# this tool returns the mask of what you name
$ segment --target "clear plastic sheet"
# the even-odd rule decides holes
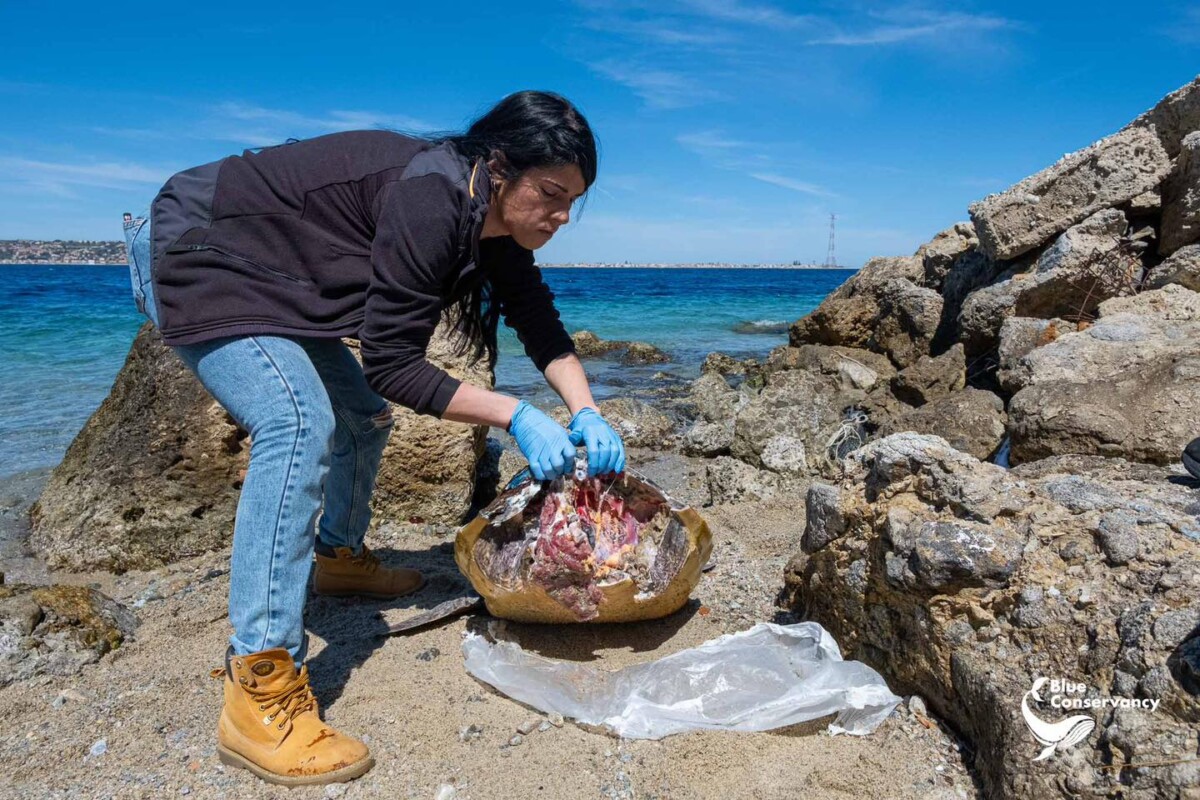
[[[745,631],[724,636],[658,660],[613,671],[598,670],[578,663],[557,661],[527,652],[511,641],[494,642],[470,632],[462,645],[468,672],[516,700],[550,713],[557,713],[587,725],[603,727],[626,739],[654,739],[697,729],[760,731],[796,724],[836,713],[829,732],[865,735],[873,732],[900,702],[877,672],[860,662],[844,661],[832,636],[815,621],[785,626],[762,622]]]

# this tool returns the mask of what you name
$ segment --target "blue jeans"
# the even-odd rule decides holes
[[[359,553],[370,519],[370,501],[383,450],[393,423],[388,403],[370,389],[355,357],[339,339],[254,335],[229,337],[172,348],[239,425],[251,435],[251,455],[238,506],[234,530],[229,607],[234,652],[241,655],[277,647],[287,648],[299,666],[308,650],[303,615],[314,549],[314,523],[321,543],[331,548],[346,546]],[[148,256],[149,224],[144,224],[131,237],[131,271],[144,235]],[[142,290],[148,315],[154,308],[149,280]]]

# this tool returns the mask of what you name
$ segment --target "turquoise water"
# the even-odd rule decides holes
[[[0,478],[55,465],[79,430],[107,394],[141,322],[129,296],[128,270],[124,267],[0,266]],[[655,344],[673,357],[671,364],[627,367],[610,360],[584,361],[598,400],[650,386],[660,370],[686,379],[695,376],[705,355],[717,350],[739,357],[760,356],[786,340],[786,324],[807,313],[852,273],[844,270],[608,269],[554,268],[543,273],[557,297],[556,304],[569,331],[590,330],[602,338],[635,340]],[[505,327],[501,337],[496,389],[547,406],[558,400],[526,358],[514,334]]]

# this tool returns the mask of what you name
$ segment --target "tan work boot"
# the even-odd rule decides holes
[[[317,552],[313,584],[315,593],[330,596],[362,596],[380,599],[391,599],[412,593],[424,585],[425,579],[419,571],[407,568],[392,569],[382,566],[378,558],[364,545],[360,555],[355,556],[349,547],[334,547],[335,557],[327,557]]]
[[[285,785],[325,784],[348,781],[365,773],[375,764],[365,743],[334,730],[320,719],[316,700],[311,690],[306,666],[297,672],[287,649],[277,648],[243,656],[227,654],[224,687],[224,705],[218,724],[218,754],[222,763],[249,770],[266,782]]]

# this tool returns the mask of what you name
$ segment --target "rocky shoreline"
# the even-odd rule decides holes
[[[1179,451],[1200,429],[1200,83],[1197,79],[1115,133],[969,209],[971,218],[938,234],[911,256],[874,259],[789,330],[789,342],[759,359],[710,354],[695,382],[667,384],[652,398],[607,400],[601,406],[631,448],[629,464],[705,514],[715,534],[714,564],[684,612],[654,623],[562,629],[509,625],[521,645],[548,656],[619,665],[661,656],[760,621],[817,620],[835,635],[847,657],[867,662],[910,699],[875,735],[854,741],[806,730],[735,736],[699,734],[627,743],[542,719],[466,678],[457,649],[461,633],[482,619],[458,620],[411,637],[379,639],[381,624],[467,591],[448,552],[457,526],[523,464],[511,442],[487,429],[417,418],[401,409],[380,481],[372,543],[389,561],[420,567],[431,576],[427,590],[394,606],[313,599],[314,678],[331,720],[371,739],[381,766],[348,786],[287,796],[404,796],[813,797],[1200,798],[1200,485],[1178,466]],[[226,774],[211,751],[218,690],[201,677],[223,649],[228,534],[249,444],[147,327],[139,335],[109,397],[77,438],[32,511],[31,547],[55,569],[60,589],[0,586],[0,712],[9,720],[0,745],[20,792],[34,796],[266,793],[246,775]],[[1097,706],[1080,742],[1035,739],[1028,719],[1060,720],[1040,678],[1081,686],[1088,697],[1127,700]],[[654,363],[663,355],[635,342],[607,342],[580,334],[581,353],[616,363]],[[493,377],[454,360],[440,334],[430,356],[458,376],[489,387]]]

